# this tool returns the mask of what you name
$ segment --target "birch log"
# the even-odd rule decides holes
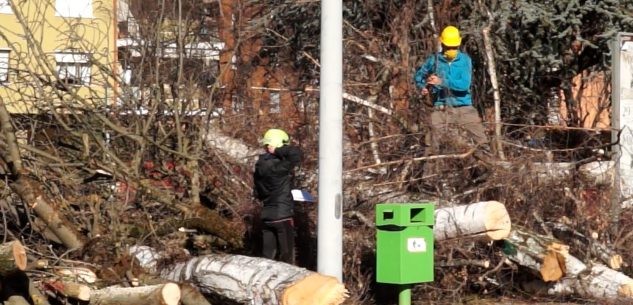
[[[574,294],[579,296],[588,298],[611,299],[627,299],[629,303],[633,298],[633,279],[622,273],[609,268],[603,264],[590,265],[575,277],[567,277],[556,283],[547,292],[552,295],[567,295]]]
[[[19,241],[11,241],[11,242],[0,244],[0,276],[4,276],[18,270],[22,271],[26,269],[27,263],[26,251],[22,245]]]
[[[91,305],[118,305],[123,304],[146,305],[176,305],[180,302],[181,293],[178,285],[171,283],[151,286],[131,287],[110,287],[93,291],[89,303]]]
[[[347,290],[336,278],[319,274],[296,266],[263,258],[234,255],[226,255],[214,254],[192,258],[188,261],[158,271],[160,277],[177,282],[195,282],[200,291],[207,294],[216,294],[241,303],[247,303],[255,305],[271,304],[294,305],[339,305],[347,298]],[[160,257],[151,253],[153,249],[142,246],[135,246],[130,249],[130,254],[136,258],[142,267],[151,269],[157,266],[155,259]]]
[[[498,240],[506,238],[510,234],[511,228],[511,221],[507,211],[502,203],[495,201],[485,201],[461,206],[441,208],[435,210],[434,238],[438,241],[466,237],[484,237],[493,240]]]
[[[579,261],[574,261],[566,262],[565,258],[568,254],[569,247],[556,239],[532,233],[515,227],[509,236],[505,239],[504,252],[511,261],[528,268],[537,271],[545,282],[556,281],[562,278],[566,272],[575,273],[587,267]]]
[[[547,285],[547,293],[553,295],[576,295],[581,297],[597,299],[604,298],[612,299],[623,298],[633,301],[633,279],[622,273],[601,264],[585,264],[577,258],[569,254],[569,247],[560,243],[556,239],[519,229],[514,228],[509,236],[505,241],[504,252],[513,262],[538,272],[545,282],[553,282]]]

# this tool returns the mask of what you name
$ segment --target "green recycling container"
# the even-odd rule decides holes
[[[401,284],[410,284],[434,281],[434,241],[433,237],[434,207],[433,203],[383,203],[376,205],[376,262],[377,266],[376,279],[378,283]]]

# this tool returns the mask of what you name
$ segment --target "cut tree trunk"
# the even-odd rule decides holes
[[[59,280],[50,280],[45,283],[45,287],[48,289],[67,297],[83,301],[89,301],[91,296],[91,290],[88,286],[80,284],[74,282]]]
[[[3,276],[12,273],[17,270],[22,271],[26,269],[27,263],[27,258],[25,249],[19,241],[11,241],[11,242],[0,244],[0,276]]]
[[[218,255],[201,256],[193,258],[188,261],[157,271],[161,277],[171,281],[180,282],[195,282],[200,291],[207,294],[216,294],[238,302],[256,305],[270,304],[297,305],[309,304],[314,305],[339,305],[347,298],[347,290],[336,278],[319,274],[296,266],[263,258],[234,255]],[[130,254],[135,257],[143,268],[155,269],[157,265],[156,260],[160,257],[150,247],[136,246],[130,249]]]
[[[54,267],[53,269],[55,274],[68,279],[75,282],[91,284],[96,282],[97,278],[96,274],[91,270],[86,268],[80,267]]]
[[[177,305],[181,299],[181,294],[179,286],[173,283],[150,286],[132,287],[109,287],[99,290],[93,291],[89,302],[90,305],[118,305],[123,304],[146,305],[154,305],[158,304],[163,305]]]
[[[434,237],[438,241],[456,238],[463,238],[484,237],[493,240],[500,240],[505,238],[510,234],[511,228],[511,221],[508,213],[505,207],[502,203],[495,201],[486,201],[466,205],[436,209],[435,214]]]
[[[505,240],[504,252],[511,261],[528,268],[540,274],[543,281],[552,283],[543,283],[548,294],[553,295],[576,295],[582,297],[596,299],[604,298],[613,299],[624,298],[630,301],[633,297],[633,279],[622,273],[601,264],[585,264],[577,258],[569,254],[569,247],[550,237],[544,236],[522,229],[513,228],[511,235]]]

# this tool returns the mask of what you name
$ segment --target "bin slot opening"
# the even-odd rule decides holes
[[[425,222],[425,214],[424,212],[425,208],[411,208],[410,211],[410,222],[412,223],[421,222]]]
[[[394,219],[394,212],[391,210],[387,210],[383,211],[383,219],[386,220],[390,220]]]

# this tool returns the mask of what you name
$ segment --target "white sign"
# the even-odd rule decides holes
[[[617,41],[617,45],[614,65],[616,71],[613,92],[613,114],[612,127],[617,130],[621,130],[618,149],[619,155],[616,160],[617,172],[617,178],[616,183],[619,188],[623,207],[633,205],[633,34],[629,33],[619,33]]]
[[[408,252],[416,253],[419,252],[425,252],[427,251],[427,247],[426,242],[424,238],[408,238],[407,241],[407,248]]]

